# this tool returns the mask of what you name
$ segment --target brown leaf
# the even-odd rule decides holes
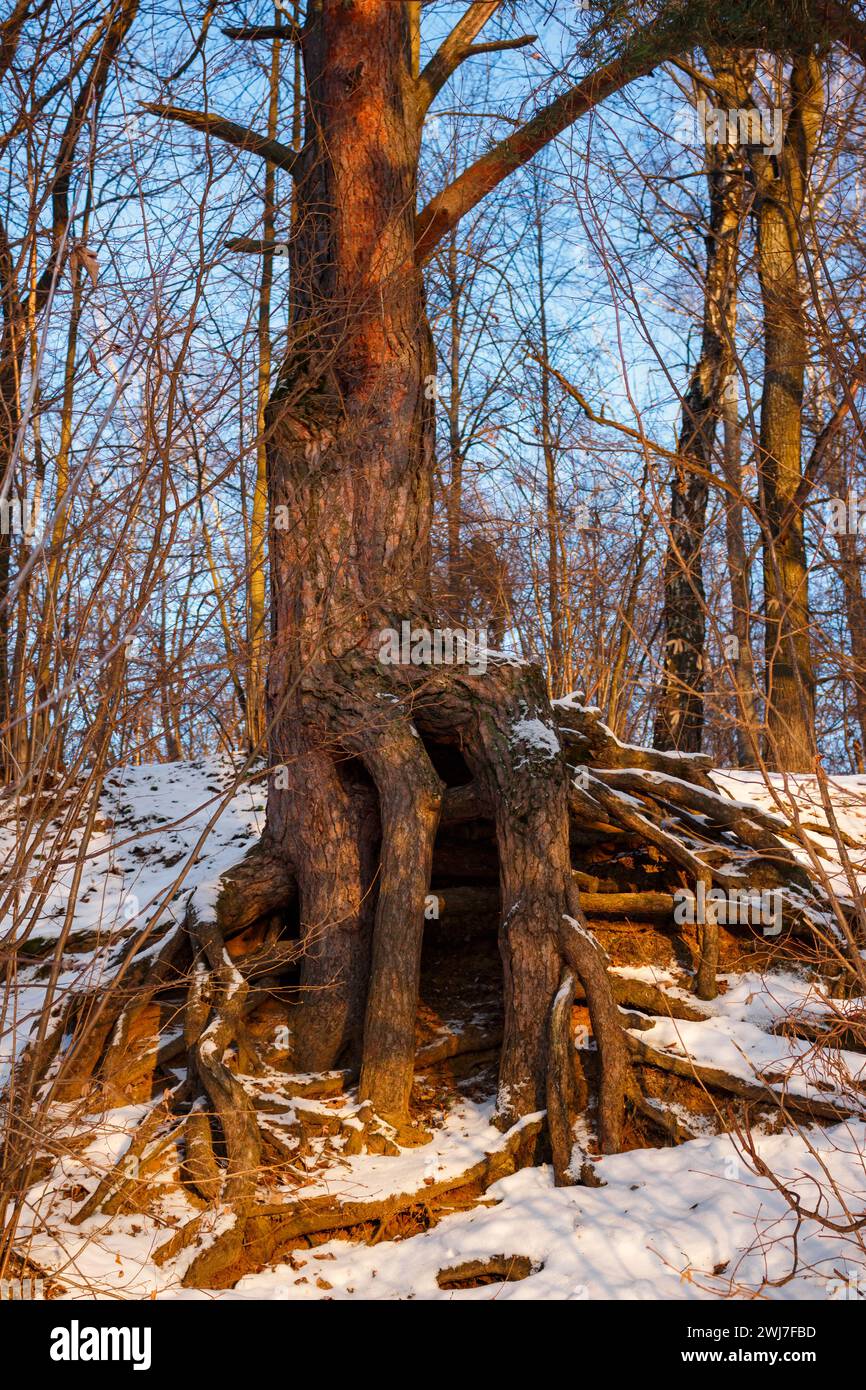
[[[83,268],[89,276],[93,287],[98,284],[98,260],[96,254],[82,243],[76,243],[72,250],[70,257],[70,263],[73,270]]]

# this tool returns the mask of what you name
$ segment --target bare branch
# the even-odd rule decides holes
[[[566,393],[577,403],[590,421],[595,424],[614,429],[655,453],[673,461],[678,461],[680,455],[656,443],[638,430],[596,412],[589,404],[581,392],[560,372],[538,354],[530,353],[529,356],[541,366],[543,370],[555,379]]]
[[[203,49],[206,41],[210,25],[217,7],[217,0],[210,0],[203,17],[200,33],[189,56],[166,80],[167,84],[171,84],[180,78],[189,68]]]
[[[529,353],[530,358],[538,363],[580,407],[591,423],[614,430],[632,440],[644,450],[648,451],[679,466],[683,465],[683,453],[676,450],[668,449],[638,429],[599,413],[593,409],[578,388],[559,371],[537,354]],[[717,475],[693,458],[688,458],[688,470],[695,476],[701,478],[717,490],[726,494],[736,501],[748,502],[728,480]],[[750,504],[750,511],[755,512]]]
[[[426,205],[417,218],[416,252],[421,263],[429,258],[439,241],[479,202],[510,174],[528,162],[539,150],[603,100],[687,48],[694,38],[688,15],[676,12],[669,21],[637,32],[620,55],[596,70],[537,113],[526,123],[470,166]],[[697,18],[693,21],[696,33],[699,22]]]
[[[251,25],[236,27],[224,27],[221,32],[227,37],[233,40],[247,40],[251,41],[281,39],[291,42],[300,42],[300,32],[298,27],[289,22],[270,25]]]
[[[120,5],[108,13],[98,31],[100,45],[87,79],[75,99],[61,138],[57,160],[48,185],[52,204],[52,250],[36,284],[36,307],[40,313],[48,300],[58,261],[61,257],[69,225],[69,189],[73,164],[78,141],[93,105],[99,106],[112,65],[137,13],[139,0],[121,0]]]
[[[144,103],[143,108],[152,114],[186,125],[195,130],[266,159],[289,173],[293,173],[298,157],[296,152],[281,142],[259,134],[214,113],[204,113],[157,103]]]
[[[860,388],[866,380],[866,358],[862,358],[851,370],[849,379],[845,385],[845,394],[837,404],[830,417],[816,435],[813,447],[803,468],[803,472],[795,492],[780,522],[779,533],[784,537],[795,518],[799,515],[814,484],[820,467],[829,448],[838,435],[854,405],[854,391]]]
[[[264,255],[271,254],[278,256],[284,256],[288,254],[288,239],[265,240],[247,237],[238,237],[230,240],[225,244],[228,250],[238,252]]]
[[[23,26],[30,10],[30,0],[17,0],[14,8],[7,18],[0,22],[0,77],[4,74],[12,63],[20,37]],[[43,3],[36,13],[42,13],[47,6]]]
[[[488,53],[518,49],[536,42],[538,38],[538,34],[528,34],[513,39],[493,41],[475,44],[468,47],[464,56],[470,57]]]
[[[474,0],[421,72],[417,83],[419,120],[423,116],[432,101],[459,65],[469,54],[472,42],[499,7],[501,0]]]

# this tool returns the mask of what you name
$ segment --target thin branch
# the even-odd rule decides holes
[[[832,35],[839,42],[866,66],[866,25],[863,20],[853,13],[849,6],[836,0],[820,0],[818,8]]]
[[[419,261],[425,262],[442,238],[457,225],[461,218],[514,171],[528,162],[537,152],[600,102],[690,46],[700,26],[700,15],[692,17],[689,6],[683,11],[676,10],[666,23],[659,23],[637,32],[620,55],[592,73],[535,114],[531,119],[471,165],[426,205],[417,218],[416,250]],[[442,48],[451,42],[452,34]]]
[[[112,65],[137,14],[139,0],[121,0],[102,22],[98,31],[101,41],[101,48],[95,57],[88,77],[74,101],[61,138],[56,163],[46,190],[50,193],[52,205],[52,249],[37,282],[35,295],[37,312],[41,313],[49,299],[55,280],[55,271],[67,242],[70,216],[69,205],[69,190],[77,143],[93,105],[98,109]]]
[[[177,81],[188,69],[203,50],[207,37],[210,25],[217,7],[217,0],[210,0],[203,17],[200,33],[189,56],[166,80],[167,85]]]
[[[474,0],[469,7],[425,66],[417,81],[418,113],[420,120],[432,101],[459,65],[468,55],[472,42],[499,7],[501,0]]]
[[[530,353],[530,358],[535,361],[551,376],[557,381],[562,388],[580,407],[589,420],[594,424],[616,430],[662,457],[678,462],[681,456],[675,451],[669,450],[658,444],[636,429],[594,411],[580,391],[560,372],[538,354]]]
[[[702,478],[708,485],[738,501],[745,502],[751,514],[756,517],[754,506],[745,498],[725,479],[714,474],[710,469],[699,464],[695,459],[675,450],[666,448],[636,429],[593,410],[581,392],[564,375],[538,355],[530,352],[529,357],[535,361],[556,380],[565,392],[579,405],[591,423],[616,430],[637,443],[644,449],[672,462],[679,468],[685,467],[693,476]]]
[[[511,39],[486,42],[470,45],[463,56],[468,57],[489,53],[519,49],[536,42],[538,38],[538,34],[529,34]]]
[[[11,65],[15,55],[24,24],[30,14],[31,0],[17,0],[13,10],[4,20],[0,21],[0,77],[2,77]],[[44,0],[31,17],[37,17],[46,11],[47,5]]]
[[[785,536],[795,517],[799,515],[816,480],[819,469],[830,446],[836,438],[853,407],[853,392],[863,386],[866,376],[866,358],[862,358],[851,370],[850,379],[847,384],[845,394],[837,404],[831,416],[817,434],[814,444],[794,494],[780,522],[780,536]]]

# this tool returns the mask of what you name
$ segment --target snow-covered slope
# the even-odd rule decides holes
[[[156,764],[122,768],[110,775],[100,804],[99,827],[90,838],[56,995],[96,983],[132,937],[149,923],[154,932],[162,921],[181,915],[189,892],[195,890],[203,902],[214,895],[221,874],[241,857],[263,828],[265,792],[261,781],[239,785],[233,765],[225,759],[209,758],[181,764]],[[44,904],[36,919],[15,923],[10,915],[0,923],[0,939],[9,945],[27,930],[27,948],[50,947],[64,929],[81,835],[74,829],[59,865],[48,879]],[[8,1075],[10,1057],[22,1049],[43,1004],[45,986],[38,966],[19,968],[14,1012],[8,1009],[0,1027],[0,1086]],[[26,854],[26,891],[38,889],[52,858],[50,835]],[[0,863],[9,866],[21,851],[15,820],[10,817],[0,827]]]
[[[694,1298],[762,1293],[766,1297],[843,1296],[866,1289],[865,1260],[857,1237],[835,1234],[807,1219],[798,1231],[799,1271],[789,1280],[795,1217],[772,1181],[751,1171],[729,1136],[705,1135],[674,1149],[644,1149],[601,1160],[602,1188],[555,1188],[549,1168],[521,1171],[491,1187],[482,1205],[447,1216],[426,1233],[365,1245],[334,1240],[242,1281],[222,1298]],[[232,789],[236,771],[224,760],[130,768],[111,776],[101,809],[104,825],[91,840],[59,983],[59,994],[97,980],[157,908],[166,917],[178,917],[190,892],[212,898],[221,872],[238,860],[263,827],[265,793],[261,781]],[[72,1296],[200,1297],[180,1288],[179,1266],[158,1267],[153,1252],[190,1212],[183,1193],[167,1191],[151,1215],[96,1215],[76,1227],[70,1219],[108,1160],[121,1156],[146,1106],[115,1109],[92,1120],[87,1147],[64,1159],[32,1190],[21,1232],[37,1265],[57,1275]],[[835,1052],[830,1072],[808,1042],[772,1031],[787,1016],[818,1021],[827,1003],[804,972],[732,975],[702,1022],[657,1019],[637,1034],[645,1043],[741,1078],[783,1077],[793,1093],[835,1098],[859,1113],[863,1104],[864,1057],[859,1053]],[[354,1201],[415,1189],[461,1171],[502,1140],[490,1123],[490,1102],[459,1100],[429,1144],[390,1157],[362,1153],[317,1176],[311,1189]],[[856,1116],[844,1123],[756,1137],[759,1152],[773,1173],[800,1193],[806,1208],[822,1201],[825,1216],[866,1207],[866,1125]],[[22,966],[0,1028],[0,1063],[22,1047],[44,999],[45,973],[36,960]],[[461,1261],[496,1255],[526,1255],[535,1271],[521,1281],[459,1290],[439,1288],[436,1273]],[[856,870],[866,875],[866,778],[834,779],[834,803]],[[49,944],[63,928],[76,846],[73,838],[30,936]],[[779,802],[756,774],[719,773],[716,783],[735,798],[779,813]],[[777,796],[792,796],[811,831],[827,826],[814,778],[787,778]],[[675,977],[648,965],[623,971],[676,992]],[[12,853],[15,826],[0,826],[0,853]],[[44,862],[37,850],[28,871],[37,877]]]

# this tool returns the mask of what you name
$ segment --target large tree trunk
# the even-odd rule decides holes
[[[790,79],[791,105],[780,158],[754,152],[759,271],[764,315],[764,377],[759,448],[759,491],[764,531],[765,666],[767,743],[766,755],[769,766],[794,771],[811,769],[815,748],[814,717],[815,683],[810,647],[810,617],[802,503],[802,410],[807,351],[806,325],[799,262],[801,253],[800,220],[823,108],[821,65],[814,53],[794,58]]]
[[[412,1081],[421,942],[435,836],[444,789],[426,749],[459,738],[464,755],[493,802],[502,877],[505,1010],[499,1109],[502,1124],[545,1106],[548,1021],[561,974],[563,921],[569,900],[567,775],[538,673],[505,661],[473,676],[465,665],[425,667],[381,663],[382,633],[408,619],[416,629],[435,624],[430,595],[430,538],[434,449],[434,360],[415,245],[415,194],[420,125],[410,7],[383,0],[311,4],[302,37],[307,107],[304,150],[297,171],[290,344],[270,406],[268,422],[274,629],[268,692],[273,762],[285,771],[269,787],[267,839],[291,863],[297,882],[304,956],[294,1058],[299,1069],[319,1070],[343,1060],[361,1063],[360,1091],[385,1117],[406,1118]],[[603,1142],[615,1148],[623,1105],[615,1070],[609,1069],[602,1118]],[[583,959],[584,984],[600,1018],[608,1019],[606,976]]]
[[[736,318],[737,259],[744,204],[744,154],[740,147],[717,144],[707,146],[709,201],[709,222],[701,351],[684,398],[676,468],[672,483],[664,600],[664,683],[654,736],[655,747],[693,752],[701,750],[704,719],[705,656],[705,599],[702,562],[708,488],[717,423],[721,413],[723,393],[733,365]],[[747,106],[754,72],[754,57],[712,51],[711,62],[721,101],[736,109]]]
[[[368,967],[378,825],[370,807],[372,781],[386,837],[381,873],[386,876],[396,849],[386,838],[399,825],[407,852],[397,904],[391,884],[377,883],[377,948],[392,930],[394,914],[417,915],[419,951],[438,785],[422,745],[386,691],[386,672],[377,666],[378,632],[425,613],[428,581],[434,402],[425,396],[425,381],[435,370],[414,246],[415,175],[419,137],[407,9],[381,0],[367,0],[350,8],[330,3],[310,5],[302,39],[307,101],[305,143],[296,183],[296,231],[291,248],[292,316],[289,348],[269,410],[269,480],[272,527],[274,642],[268,685],[273,761],[288,771],[269,788],[268,835],[287,851],[297,875],[305,953],[302,984],[310,990],[299,1026],[295,1056],[300,1067],[320,1070],[346,1055],[358,1057]],[[405,1086],[382,1087],[385,1110],[403,1108]],[[413,818],[410,789],[423,786]],[[405,961],[410,983],[418,968]]]

